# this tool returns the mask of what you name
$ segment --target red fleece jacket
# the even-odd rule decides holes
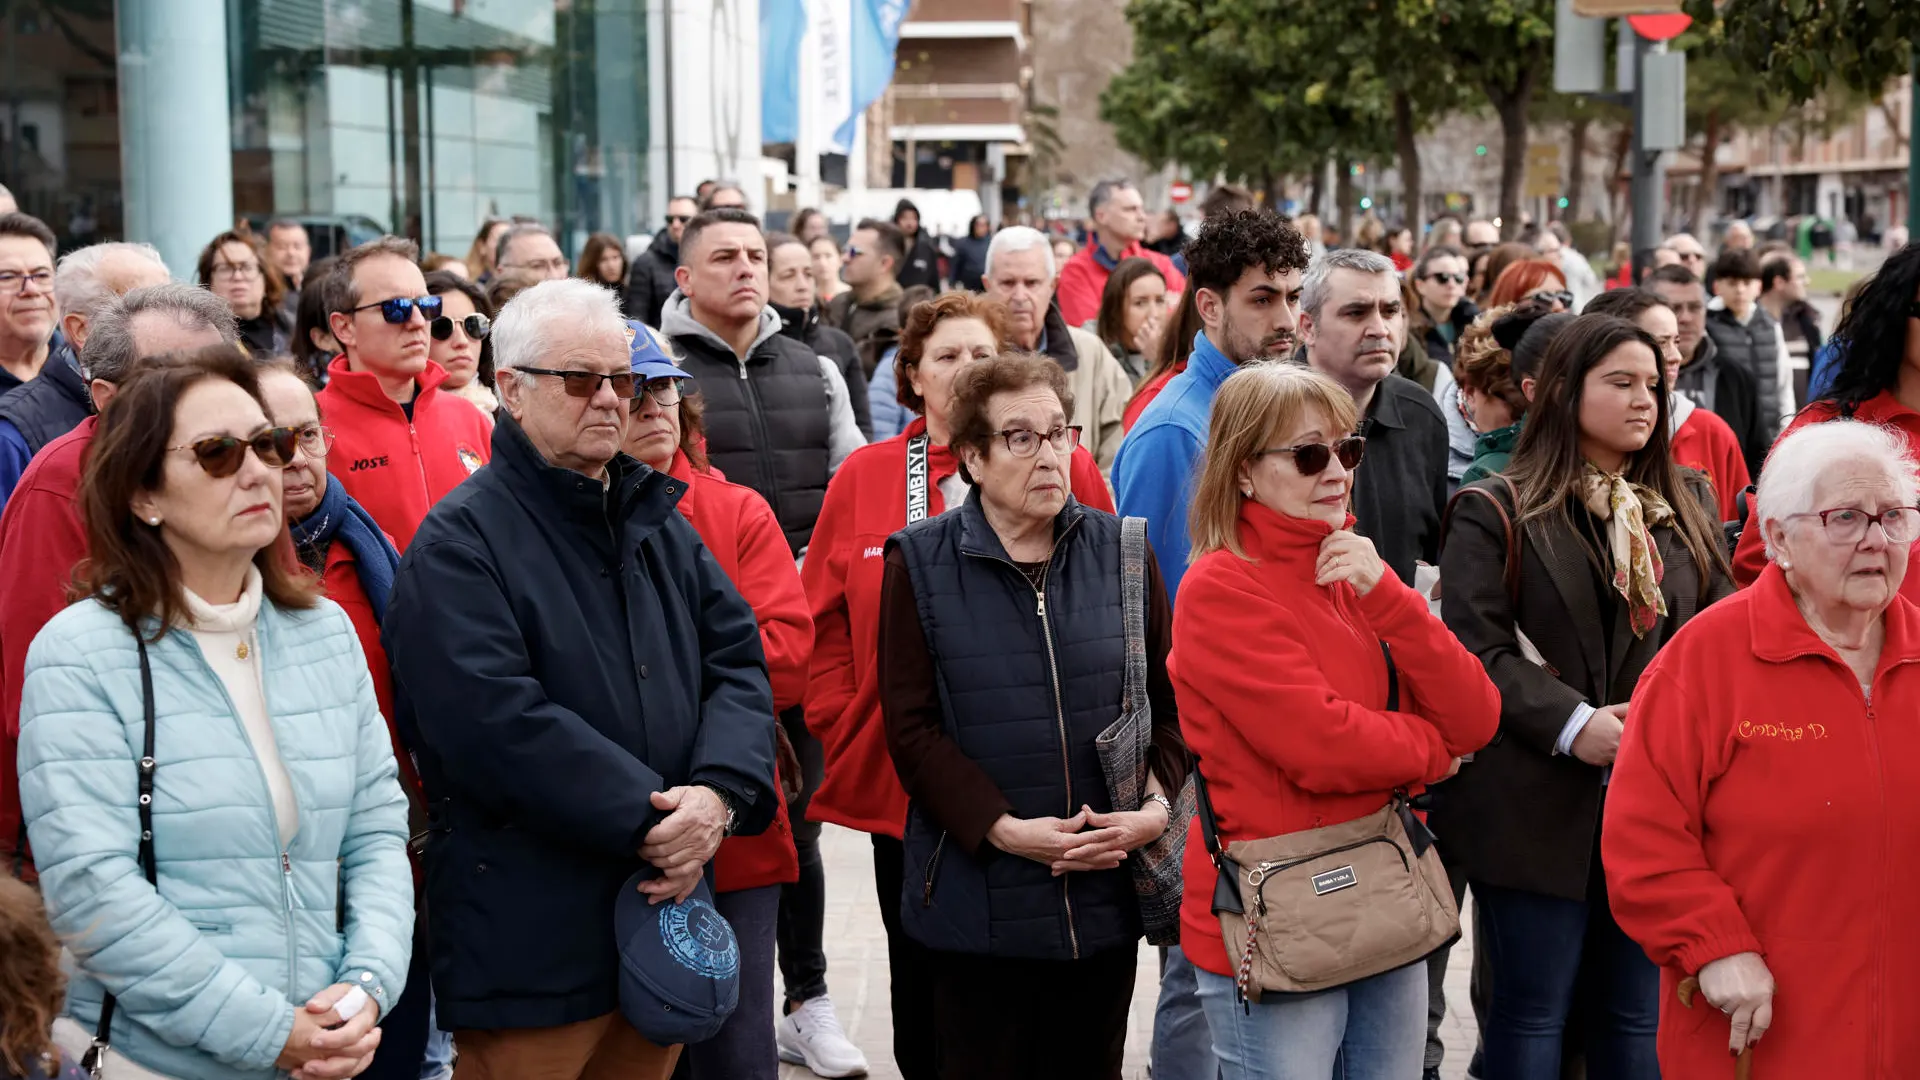
[[[885,540],[906,525],[906,441],[926,431],[925,419],[917,417],[900,436],[858,449],[843,462],[829,485],[802,573],[814,621],[814,648],[807,697],[807,725],[824,746],[824,778],[809,807],[809,818],[899,839],[904,829],[908,801],[888,750],[879,699],[877,648]],[[1079,447],[1073,454],[1069,481],[1073,494],[1082,504],[1113,512],[1113,500],[1090,453]],[[957,472],[957,461],[944,445],[929,447],[928,513],[936,516],[946,508],[938,483]]]
[[[1094,249],[1100,242],[1095,238],[1059,268],[1057,295],[1062,314],[1069,326],[1077,327],[1097,318],[1104,289],[1111,272],[1095,258]],[[1165,280],[1168,293],[1177,296],[1185,286],[1185,277],[1176,269],[1168,256],[1146,249],[1138,240],[1123,251],[1117,262],[1132,257],[1145,258],[1157,267]]]
[[[1703,472],[1712,484],[1719,504],[1716,509],[1722,522],[1738,520],[1738,494],[1752,483],[1738,439],[1724,420],[1708,410],[1695,408],[1681,425],[1671,441],[1671,456],[1677,464]]]

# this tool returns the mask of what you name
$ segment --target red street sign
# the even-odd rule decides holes
[[[1183,181],[1176,181],[1169,186],[1169,198],[1175,203],[1185,203],[1192,198],[1193,190],[1191,184]]]
[[[1691,16],[1684,14],[1643,14],[1627,16],[1627,22],[1642,37],[1655,42],[1671,40],[1686,30],[1691,24]]]

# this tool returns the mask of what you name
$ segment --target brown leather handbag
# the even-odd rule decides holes
[[[1243,999],[1258,1002],[1266,993],[1302,993],[1332,989],[1418,961],[1459,937],[1458,911],[1432,835],[1414,812],[1405,792],[1397,790],[1381,810],[1353,821],[1289,834],[1221,845],[1201,765],[1196,788],[1205,843],[1218,872],[1212,908],[1219,920],[1230,957],[1237,955],[1236,984]],[[1389,674],[1389,712],[1398,708],[1398,679],[1390,652],[1383,643]]]

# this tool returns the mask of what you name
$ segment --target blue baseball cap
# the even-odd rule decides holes
[[[631,876],[623,886],[614,913],[616,939],[621,963],[619,1001],[622,1014],[645,1039],[661,1047],[701,1042],[716,1036],[739,1002],[740,949],[731,926],[715,908],[708,882],[703,876],[692,895],[680,903],[651,904],[638,885],[659,876],[660,870],[649,866]]]
[[[677,366],[672,358],[661,347],[652,332],[639,322],[628,319],[626,324],[630,347],[630,369],[633,374],[647,381],[660,378],[691,378],[690,374]]]

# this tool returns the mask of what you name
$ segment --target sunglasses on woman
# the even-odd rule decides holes
[[[190,450],[203,470],[212,478],[221,479],[234,475],[240,468],[249,449],[266,465],[273,468],[282,468],[293,457],[296,445],[301,442],[301,433],[292,428],[276,427],[265,429],[246,439],[229,436],[214,436],[183,445],[166,447],[168,451]]]
[[[465,336],[472,340],[484,339],[490,331],[490,321],[484,314],[474,313],[458,319],[448,316],[440,316],[433,319],[430,324],[430,333],[435,340],[446,341],[450,339],[456,326],[460,327]]]
[[[1468,276],[1463,273],[1438,272],[1425,275],[1425,281],[1447,284],[1465,284],[1468,280]]]
[[[1331,443],[1311,443],[1260,450],[1253,455],[1257,459],[1272,454],[1291,453],[1296,470],[1304,476],[1315,476],[1325,471],[1333,458],[1337,457],[1343,468],[1350,471],[1360,464],[1364,456],[1365,437],[1350,436]]]
[[[350,315],[375,307],[380,309],[383,320],[388,323],[397,325],[409,322],[416,307],[426,320],[431,322],[440,316],[443,304],[442,298],[438,296],[424,296],[415,298],[400,297],[367,304],[350,309]]]

